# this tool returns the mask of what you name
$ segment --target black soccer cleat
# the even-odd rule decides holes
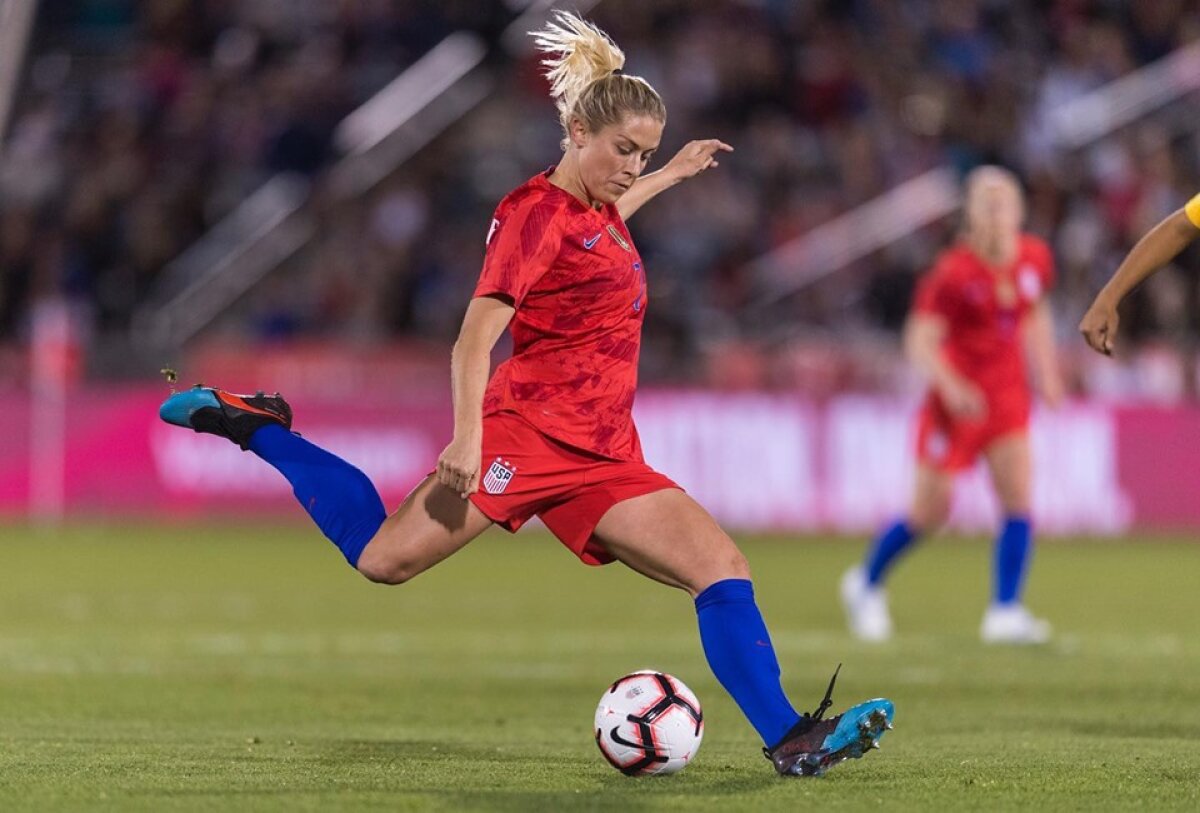
[[[887,699],[875,699],[864,702],[831,719],[822,719],[824,713],[832,704],[831,695],[837,676],[836,670],[823,699],[815,713],[804,715],[779,743],[763,751],[779,774],[785,776],[822,776],[827,769],[849,758],[860,758],[868,751],[879,747],[879,740],[886,731],[891,729],[894,716],[894,704]]]
[[[191,389],[171,395],[160,407],[159,413],[164,422],[227,438],[247,451],[251,436],[261,427],[274,423],[290,431],[292,423],[292,409],[278,393],[268,396],[261,392],[254,395],[237,395],[219,389],[197,385]]]

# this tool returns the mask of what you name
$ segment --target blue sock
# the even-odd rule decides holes
[[[375,487],[362,471],[277,424],[269,424],[256,431],[250,439],[250,450],[282,473],[291,484],[296,498],[324,533],[341,551],[351,566],[355,566],[364,548],[381,526],[386,517],[384,505]]]
[[[879,585],[895,559],[917,540],[918,536],[904,520],[899,520],[883,531],[875,540],[866,563],[867,583],[872,586]]]
[[[1008,516],[1005,521],[1004,525],[996,541],[994,569],[994,599],[996,603],[1006,604],[1019,601],[1032,552],[1032,532],[1030,520],[1022,516]]]
[[[784,694],[780,681],[780,668],[764,622],[755,602],[752,583],[743,579],[728,579],[714,583],[695,598],[702,645],[711,669],[721,684],[734,699],[768,747],[776,745],[800,718]]]

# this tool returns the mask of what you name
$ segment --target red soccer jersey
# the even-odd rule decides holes
[[[631,238],[614,204],[595,210],[550,182],[547,172],[538,175],[506,196],[495,211],[476,296],[501,295],[517,309],[510,326],[514,354],[495,370],[484,397],[483,414],[515,411],[545,434],[566,444],[615,460],[642,461],[642,451],[631,413],[636,385],[641,330],[647,298],[644,270]]]
[[[958,372],[981,388],[987,399],[989,416],[998,420],[1002,414],[1016,410],[1028,411],[1030,399],[1020,328],[1022,320],[1052,286],[1054,278],[1053,258],[1048,246],[1039,238],[1024,233],[1020,239],[1017,258],[1009,268],[992,270],[965,245],[960,243],[942,252],[931,270],[920,282],[914,302],[914,312],[938,316],[945,320],[947,328],[943,349],[948,361]]]

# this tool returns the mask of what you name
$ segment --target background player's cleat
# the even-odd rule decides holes
[[[770,748],[764,748],[764,754],[773,764],[779,774],[785,776],[821,776],[831,767],[849,758],[860,758],[869,751],[879,747],[879,739],[893,727],[894,705],[890,700],[880,699],[870,700],[852,707],[842,714],[827,720],[821,718],[831,704],[831,694],[837,675],[836,671],[822,702],[814,713],[804,715],[779,743]]]
[[[272,423],[278,424],[290,430],[292,422],[292,409],[278,393],[268,396],[260,392],[254,395],[238,395],[214,388],[197,385],[191,389],[171,395],[160,407],[159,415],[165,422],[226,438],[237,444],[244,450],[248,449],[250,438],[262,426]]]
[[[871,586],[867,583],[866,574],[862,567],[853,567],[843,575],[840,584],[840,593],[849,628],[852,634],[861,640],[871,642],[882,642],[891,638],[893,629],[885,591],[881,588]]]
[[[987,610],[983,619],[980,632],[983,642],[991,644],[1042,644],[1048,642],[1051,636],[1051,627],[1049,623],[1032,615],[1023,605],[1017,604],[1004,605],[992,604]]]

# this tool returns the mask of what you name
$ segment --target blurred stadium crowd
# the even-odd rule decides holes
[[[954,232],[951,218],[907,237],[791,297],[768,317],[747,309],[759,290],[749,264],[767,251],[931,168],[997,162],[1018,170],[1029,191],[1029,229],[1052,240],[1059,261],[1060,285],[1054,297],[1063,339],[1069,340],[1082,308],[1139,234],[1200,189],[1200,117],[1193,97],[1078,151],[1055,145],[1049,116],[1062,105],[1200,38],[1200,3],[1190,0],[900,0],[711,2],[606,0],[587,13],[626,49],[628,72],[644,76],[664,95],[670,115],[658,165],[690,138],[720,136],[738,149],[718,170],[672,191],[638,214],[631,224],[653,280],[643,372],[649,380],[789,387],[820,376],[821,359],[859,347],[860,368],[823,373],[829,387],[888,386],[897,336],[916,277]],[[335,154],[331,135],[340,120],[451,31],[466,29],[483,36],[508,79],[479,106],[363,198],[331,205],[318,191],[311,205],[320,222],[320,239],[258,286],[216,332],[271,341],[293,337],[362,340],[452,339],[476,277],[491,211],[505,191],[557,160],[559,130],[533,55],[508,55],[498,43],[522,3],[419,0],[64,0],[43,2],[0,164],[0,342],[22,342],[34,298],[61,293],[87,305],[96,337],[125,337],[135,308],[148,297],[162,269],[276,171],[298,171],[320,185]],[[1134,298],[1124,323],[1146,363],[1132,372],[1074,376],[1077,389],[1173,396],[1194,392],[1200,257],[1191,254]]]

